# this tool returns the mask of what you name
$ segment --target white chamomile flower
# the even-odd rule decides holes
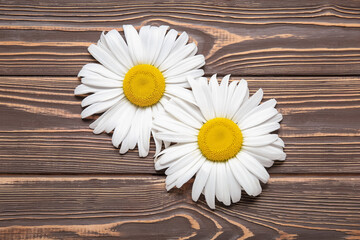
[[[164,107],[171,98],[180,99],[195,103],[191,90],[185,89],[190,86],[186,78],[188,76],[195,78],[202,76],[204,72],[199,68],[205,64],[204,55],[196,55],[197,47],[195,43],[188,43],[189,36],[184,32],[178,36],[178,32],[172,29],[168,31],[168,26],[143,26],[138,33],[132,25],[123,25],[126,42],[117,30],[112,30],[105,34],[104,32],[96,45],[92,45],[87,49],[100,64],[94,63],[86,64],[78,74],[81,79],[82,84],[75,89],[75,95],[94,93],[83,99],[81,106],[86,107],[81,114],[83,119],[95,114],[106,112],[90,125],[96,135],[104,131],[108,133],[113,131],[112,142],[115,147],[120,147],[120,153],[124,153],[138,145],[139,156],[144,157],[148,155],[150,138],[152,130],[152,120],[159,112],[163,111]],[[161,150],[161,142],[157,141],[157,151]]]
[[[192,199],[196,202],[202,192],[205,196],[206,201],[210,208],[215,209],[215,197],[226,205],[240,201],[242,188],[248,195],[255,196],[260,194],[262,190],[259,180],[264,183],[268,181],[269,175],[265,168],[272,166],[274,160],[285,160],[286,155],[283,151],[284,144],[277,134],[269,134],[280,128],[279,123],[282,119],[282,115],[275,109],[276,102],[273,98],[259,105],[264,92],[260,89],[249,98],[249,92],[246,80],[229,82],[229,75],[225,76],[219,86],[215,75],[211,77],[209,84],[206,78],[200,78],[198,82],[188,78],[196,101],[195,105],[176,99],[171,100],[165,108],[165,112],[161,113],[154,121],[154,127],[156,138],[161,140],[175,143],[158,154],[155,164],[156,171],[166,168],[166,187],[168,191],[175,186],[179,188],[196,174],[192,189]]]

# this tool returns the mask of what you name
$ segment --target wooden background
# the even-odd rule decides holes
[[[301,1],[297,0],[277,1],[272,0],[228,1],[211,0],[173,1],[64,0],[48,1],[0,0],[0,239],[183,239],[360,239],[360,7],[360,1],[324,0]],[[260,196],[255,198],[244,196],[240,203],[228,207],[218,204],[215,212],[208,208],[202,196],[197,204],[191,201],[191,182],[182,188],[166,193],[163,172],[154,171],[152,157],[138,159],[136,150],[121,156],[111,144],[111,135],[93,135],[88,126],[91,121],[80,119],[80,98],[73,96],[73,90],[80,83],[76,75],[83,64],[95,61],[87,51],[87,47],[98,40],[101,31],[116,28],[121,31],[123,24],[143,25],[150,24],[166,24],[180,31],[187,31],[198,44],[200,53],[205,55],[207,63],[205,70],[207,77],[214,73],[221,75],[231,73],[234,79],[247,78],[252,93],[260,87],[264,89],[265,99],[277,98],[279,111],[284,115],[280,135],[286,143],[287,161],[275,164],[270,170],[271,178]]]

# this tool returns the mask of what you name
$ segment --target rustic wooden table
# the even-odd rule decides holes
[[[0,239],[248,239],[360,239],[360,1],[349,0],[277,1],[260,0],[248,1],[166,1],[64,0],[46,1],[0,0],[0,215]],[[231,73],[234,79],[247,78],[252,93],[260,87],[264,89],[265,99],[277,98],[279,111],[284,115],[280,135],[286,143],[287,160],[283,163],[277,163],[270,169],[271,179],[261,195],[255,198],[244,196],[240,203],[228,207],[218,204],[215,211],[209,210],[202,196],[198,204],[191,201],[191,182],[178,190],[167,192],[164,187],[165,174],[154,170],[152,157],[137,158],[137,150],[121,156],[112,146],[110,134],[94,135],[88,127],[90,120],[80,120],[81,98],[74,97],[73,90],[80,82],[76,76],[82,65],[95,61],[87,51],[87,47],[98,40],[101,31],[116,28],[121,31],[123,24],[143,25],[150,24],[165,24],[190,34],[206,58],[205,75]]]

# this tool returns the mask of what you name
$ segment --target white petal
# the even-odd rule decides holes
[[[263,146],[270,144],[274,142],[278,139],[278,135],[276,134],[268,134],[264,135],[251,137],[247,137],[245,139],[244,137],[243,146],[248,146],[252,147]]]
[[[169,69],[164,72],[163,73],[164,77],[166,78],[179,75],[191,70],[196,69],[202,67],[205,63],[205,59],[203,55],[197,55],[195,56],[189,57],[184,59]]]
[[[179,188],[193,177],[206,160],[207,159],[203,158],[201,153],[196,157],[194,157],[193,161],[194,163],[184,174],[177,179],[176,183],[176,187]]]
[[[228,115],[230,119],[234,120],[234,116],[239,109],[242,104],[247,100],[247,95],[248,97],[249,92],[248,88],[247,83],[244,79],[242,79],[237,86],[232,97],[230,101],[231,103],[228,109]]]
[[[170,131],[175,133],[173,134],[179,133],[183,133],[191,135],[197,135],[199,131],[195,129],[190,126],[183,123],[173,118],[167,114],[162,114],[157,117],[154,122],[153,129],[159,131],[157,132],[166,131]]]
[[[90,78],[105,77],[100,74],[86,69],[81,69],[78,74],[78,77],[92,77]],[[119,80],[123,78],[117,75],[118,74],[112,73],[117,76],[114,80]],[[107,71],[111,72],[111,71],[99,64],[101,66],[105,69],[107,69]]]
[[[254,136],[258,136],[267,134],[277,130],[280,128],[280,124],[275,122],[271,123],[262,124],[258,126],[250,128],[243,130],[242,128],[242,133],[244,137]]]
[[[129,70],[134,64],[131,59],[128,47],[124,40],[117,30],[114,29],[110,31],[105,35],[105,39],[110,49],[114,54],[117,59],[122,65],[125,69]]]
[[[274,161],[270,159],[270,158],[255,154],[255,153],[242,149],[242,152],[244,152],[252,156],[261,164],[265,167],[271,167],[273,165]]]
[[[170,26],[168,26],[163,25],[158,28],[158,41],[159,43],[156,49],[153,60],[152,61],[152,65],[155,65],[157,62],[157,60],[160,55],[161,50],[162,50],[165,39],[165,35],[169,27]]]
[[[211,170],[212,162],[208,161],[204,161],[203,165],[200,168],[196,175],[195,181],[194,181],[192,189],[192,197],[193,201],[197,201],[200,195],[204,188],[209,176]]]
[[[239,122],[239,120],[254,108],[259,104],[263,96],[263,92],[260,88],[257,92],[246,101],[244,103],[238,110],[235,115],[233,119],[234,119],[234,122]]]
[[[273,117],[265,122],[264,124],[267,123],[271,123],[276,122],[276,123],[280,122],[283,118],[282,114],[279,113]]]
[[[137,108],[137,112],[135,114],[133,122],[129,132],[130,139],[129,137],[129,145],[130,149],[134,149],[137,144],[139,140],[141,127],[142,126],[146,108]]]
[[[248,195],[253,195],[253,191],[254,192],[250,182],[248,180],[245,176],[248,172],[244,170],[244,168],[240,165],[237,164],[237,159],[235,158],[227,161],[228,165],[229,163],[229,168],[230,168],[232,172],[234,177],[241,187],[245,190]]]
[[[269,158],[272,160],[284,160],[286,156],[286,155],[281,148],[276,147],[269,145],[267,146],[254,147],[242,146],[243,149],[256,154],[259,155]]]
[[[234,177],[232,172],[229,166],[228,162],[225,163],[227,180],[229,188],[231,199],[233,203],[240,201],[241,197],[241,187]]]
[[[205,123],[206,121],[201,113],[200,109],[196,106],[188,103],[184,101],[182,101],[176,98],[173,98],[172,101],[173,101],[182,109],[195,119],[200,123]]]
[[[202,69],[193,69],[195,70],[188,71],[183,74],[172,77],[166,78],[165,82],[167,83],[165,84],[181,84],[187,83],[183,86],[185,87],[190,88],[190,84],[188,82],[187,77],[190,77],[195,79],[203,76],[204,74],[204,70]],[[184,85],[180,85],[182,86]]]
[[[93,45],[89,46],[88,50],[95,59],[107,68],[121,77],[124,77],[126,73],[119,68],[119,62],[115,58],[108,54],[105,50],[100,47],[96,45],[92,44]]]
[[[159,101],[156,105],[153,106],[157,108],[155,109],[157,109],[155,113],[153,111],[153,117],[155,117],[165,112],[165,110],[163,106]]]
[[[103,90],[88,96],[82,100],[81,106],[84,107],[93,104],[93,103],[105,101],[121,95],[123,92],[121,88],[114,88],[116,89]]]
[[[151,27],[150,25],[140,27],[139,36],[141,40],[144,51],[146,51],[146,54],[143,55],[143,62],[141,63],[150,64],[150,51],[154,50],[154,49],[151,45],[152,38],[151,29],[150,31]]]
[[[199,159],[202,155],[200,151],[196,149],[197,150],[189,151],[191,152],[186,152],[184,151],[182,156],[171,165],[165,172],[166,175],[170,175],[193,163]]]
[[[246,192],[248,195],[252,196],[256,196],[260,194],[261,192],[261,187],[259,182],[241,163],[238,159],[234,158],[235,159],[230,159],[228,162],[231,170],[234,176],[237,181]]]
[[[189,57],[191,56],[195,56],[196,55],[198,51],[198,47],[196,46],[190,54]]]
[[[230,112],[231,105],[233,104],[232,101],[231,101],[237,86],[238,82],[239,81],[232,81],[229,85],[228,89],[227,96],[224,109],[224,114],[226,118],[231,119],[232,115]]]
[[[117,80],[119,80],[124,79],[121,76],[112,71],[111,71],[102,65],[97,63],[89,63],[85,65],[84,65],[82,69],[78,74],[78,77],[84,77],[95,76],[99,76],[99,75],[103,77],[112,79]]]
[[[144,57],[143,57],[145,54],[141,40],[138,33],[135,28],[131,25],[124,25],[123,27],[128,47],[129,47],[129,52],[133,62],[136,65],[144,63]]]
[[[175,187],[176,181],[171,182],[173,183],[167,184],[166,185],[166,190],[169,191],[174,187]],[[167,177],[166,179],[168,179]]]
[[[164,61],[168,56],[172,49],[174,45],[176,37],[177,37],[178,33],[176,30],[172,29],[166,34],[166,35],[161,49],[159,55],[154,64],[155,67],[159,68],[159,67]]]
[[[189,38],[186,32],[183,32],[176,40],[173,46],[172,51],[176,51],[178,49],[182,47],[187,43]]]
[[[153,166],[155,166],[155,170],[159,171],[160,170],[168,168],[173,164],[174,164],[173,162],[169,162],[162,164],[161,164],[157,161],[155,161],[155,165]]]
[[[216,179],[216,164],[214,163],[212,163],[210,173],[206,183],[204,192],[205,194],[205,198],[208,205],[211,209],[215,209],[215,197]]]
[[[159,66],[159,70],[162,72],[172,68],[173,67],[174,67],[181,61],[190,55],[190,54],[196,47],[195,43],[190,43],[183,47],[182,47],[175,51],[172,51],[162,64]]]
[[[88,126],[92,129],[94,129],[93,133],[95,134],[99,134],[103,132],[105,129],[107,125],[109,119],[113,117],[113,115],[116,115],[118,109],[120,109],[124,104],[124,99],[121,99],[120,101],[116,103],[112,106],[98,118],[92,123]]]
[[[157,155],[157,160],[155,165],[155,169],[158,170],[162,169],[161,166],[174,161],[184,155],[184,152],[190,152],[195,151],[198,147],[197,143],[190,143],[186,144],[177,144],[173,145],[170,147],[165,149]]]
[[[130,149],[134,149],[139,139],[140,130],[142,118],[144,110],[141,108],[137,108],[136,112],[133,118],[133,122],[132,123],[130,129],[128,133],[122,142],[120,149],[120,154],[124,154],[125,153]]]
[[[224,191],[222,184],[222,180],[224,179],[220,179],[223,177],[221,173],[220,167],[218,162],[215,162],[216,174],[215,191],[215,195],[216,199],[220,202],[223,202],[223,189]]]
[[[153,140],[154,140],[156,149],[155,151],[155,155],[153,156],[157,157],[160,152],[162,148],[162,141],[156,138],[154,131],[152,131]],[[154,160],[156,163],[157,158],[155,158]]]
[[[155,104],[151,106],[152,111],[152,115],[154,119],[156,117],[160,114],[159,110],[159,106],[162,104],[158,103],[156,104]]]
[[[226,75],[222,80],[220,84],[220,88],[218,94],[219,92],[219,97],[218,99],[220,107],[220,111],[218,112],[218,116],[220,117],[224,117],[226,116],[225,112],[226,108],[226,102],[227,98],[228,86],[230,75]]]
[[[75,88],[74,93],[76,95],[81,95],[90,93],[94,93],[102,90],[104,89],[92,87],[82,84],[81,84],[79,85]]]
[[[119,118],[112,137],[112,142],[115,147],[119,147],[120,144],[124,139],[128,133],[130,128],[133,121],[133,117],[134,117],[136,112],[136,108],[135,106],[131,104],[127,104],[125,108],[121,109],[122,110],[121,115]]]
[[[175,85],[169,84],[166,86],[165,95],[168,96],[170,98],[175,98],[173,97],[179,98],[190,103],[195,104],[195,101],[194,96],[191,91],[182,87],[177,86]]]
[[[103,114],[95,121],[91,124],[90,123],[90,128],[94,129],[93,133],[95,134],[99,134],[105,131],[108,133],[114,129],[116,127],[118,119],[121,116],[123,108],[125,107],[126,100],[125,99],[121,99],[120,101],[115,104]]]
[[[110,55],[115,58],[114,54],[111,51],[105,39],[105,31],[102,31],[100,38],[97,43],[97,47],[98,46],[104,50]]]
[[[165,107],[169,102],[169,100],[170,98],[166,96],[164,96],[160,99],[159,103],[163,108],[164,110],[165,108]]]
[[[153,65],[154,58],[158,56],[156,56],[157,49],[161,48],[162,42],[159,41],[159,28],[156,26],[152,26],[150,27],[149,44],[146,48],[146,54],[148,58],[148,62],[145,62],[151,65]]]
[[[179,87],[186,88],[190,88],[190,84],[186,81],[188,80],[184,80],[187,78],[182,77],[178,78],[172,78],[172,80],[177,81],[179,82],[166,82],[167,87],[168,86],[173,85],[175,85]]]
[[[130,66],[125,62],[122,60],[124,59],[123,57],[124,53],[122,53],[118,46],[119,46],[119,43],[116,41],[119,39],[115,38],[117,39],[112,38],[112,34],[103,35],[105,34],[101,35],[103,36],[102,42],[106,42],[107,49],[106,49],[108,54],[113,57],[113,59],[117,60],[116,65],[120,72],[124,74],[129,70],[131,66]],[[118,32],[115,30],[114,30],[114,31]]]
[[[148,107],[148,108],[143,109],[146,111],[144,111],[142,119],[140,132],[138,144],[139,154],[140,157],[145,157],[148,155],[150,146],[150,138],[152,122],[152,115],[151,108]]]
[[[189,156],[190,157],[192,161],[187,162],[190,163],[186,165],[182,168],[180,168],[176,171],[171,174],[168,175],[165,182],[166,184],[166,189],[169,190],[176,185],[181,187],[182,185],[181,183],[186,179],[181,179],[184,176],[188,177],[190,175],[187,175],[189,172],[193,174],[189,177],[191,178],[195,173],[192,173],[191,168],[198,163],[199,157],[197,157],[202,154],[200,154],[196,152],[194,153],[199,155],[198,156],[194,156],[192,156],[196,158],[194,159]],[[180,159],[177,161],[181,161]],[[179,181],[178,181],[179,179],[181,180]]]
[[[192,88],[195,99],[198,106],[206,120],[214,119],[215,115],[214,110],[213,103],[210,92],[209,87],[207,84],[207,79],[205,78],[201,78],[198,80],[190,79],[189,77],[189,82]]]
[[[119,81],[106,78],[93,78],[85,77],[81,79],[81,81],[82,83],[88,86],[98,88],[121,88],[122,86],[122,81]]]
[[[254,108],[241,118],[240,121],[241,121],[251,115],[258,112],[266,109],[270,109],[275,107],[277,102],[276,101],[275,99],[271,99],[269,100],[268,100],[258,106]]]
[[[89,106],[82,111],[81,116],[82,118],[86,118],[94,114],[101,113],[105,111],[115,104],[120,100],[121,100],[121,97],[118,97],[102,102],[95,103],[90,106]]]
[[[183,134],[178,134],[174,135],[173,132],[161,132],[156,134],[156,137],[163,141],[166,141],[176,143],[186,143],[197,142],[197,137],[193,135]]]
[[[200,129],[202,125],[200,122],[190,115],[175,103],[176,102],[171,101],[171,103],[166,106],[165,109],[166,111],[181,122],[185,123],[187,125],[191,126],[191,127],[196,129]]]
[[[235,157],[240,160],[243,165],[253,174],[264,183],[267,183],[270,177],[268,173],[262,165],[254,158],[250,155],[242,151]]]
[[[282,139],[280,138],[278,138],[277,141],[276,141],[273,143],[271,144],[284,148],[285,146],[285,145]]]
[[[226,206],[229,206],[231,204],[229,188],[227,179],[226,172],[225,163],[220,163],[220,162],[216,164],[217,171],[217,175],[216,182],[217,180],[216,189],[216,196],[217,196],[219,201],[223,202]]]
[[[221,112],[221,102],[219,101],[220,95],[220,88],[218,83],[217,76],[215,73],[210,79],[209,82],[209,86],[211,91],[212,103],[213,101],[214,115],[215,113],[216,117],[219,117],[219,113]]]
[[[278,112],[276,109],[272,108],[266,108],[268,109],[261,110],[254,113],[245,117],[242,121],[241,119],[240,122],[238,124],[241,130],[245,130],[252,127],[256,126],[270,119],[278,113]]]
[[[170,146],[171,142],[172,141],[163,141],[164,143],[164,147],[167,148]]]

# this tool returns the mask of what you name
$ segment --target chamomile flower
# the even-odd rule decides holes
[[[88,50],[99,63],[87,63],[78,74],[81,79],[82,84],[75,89],[75,95],[92,94],[83,99],[81,106],[86,107],[81,114],[82,119],[95,114],[104,113],[90,125],[96,135],[104,131],[108,133],[113,131],[112,142],[115,147],[120,147],[120,153],[126,153],[129,149],[133,149],[138,145],[139,156],[144,157],[148,155],[150,138],[152,130],[152,120],[159,112],[163,111],[164,107],[171,98],[179,99],[190,102],[195,102],[191,91],[186,89],[189,85],[186,76],[195,78],[203,75],[203,70],[199,68],[205,64],[204,55],[196,55],[197,47],[195,43],[188,43],[189,36],[184,32],[180,35],[174,29],[168,30],[168,26],[143,26],[138,33],[132,25],[123,25],[125,41],[117,30],[112,30],[107,33],[102,33],[99,42],[90,46]],[[162,147],[157,140],[157,152]]]
[[[260,89],[249,98],[249,92],[246,80],[229,82],[229,75],[225,76],[219,85],[215,75],[211,77],[209,84],[206,78],[200,78],[199,80],[189,79],[196,103],[192,104],[176,99],[171,100],[165,108],[165,112],[161,113],[154,121],[155,134],[157,139],[175,143],[161,152],[156,156],[155,165],[156,170],[165,169],[167,191],[175,186],[179,188],[196,174],[192,189],[192,199],[196,202],[202,192],[205,196],[206,201],[210,208],[215,209],[215,198],[227,205],[240,201],[242,188],[249,195],[254,196],[259,195],[262,190],[259,180],[264,183],[268,181],[269,175],[265,168],[272,166],[274,160],[285,160],[286,155],[283,151],[284,143],[277,135],[270,133],[280,128],[279,123],[282,119],[282,115],[275,109],[276,101],[272,99],[260,104],[264,92]]]

